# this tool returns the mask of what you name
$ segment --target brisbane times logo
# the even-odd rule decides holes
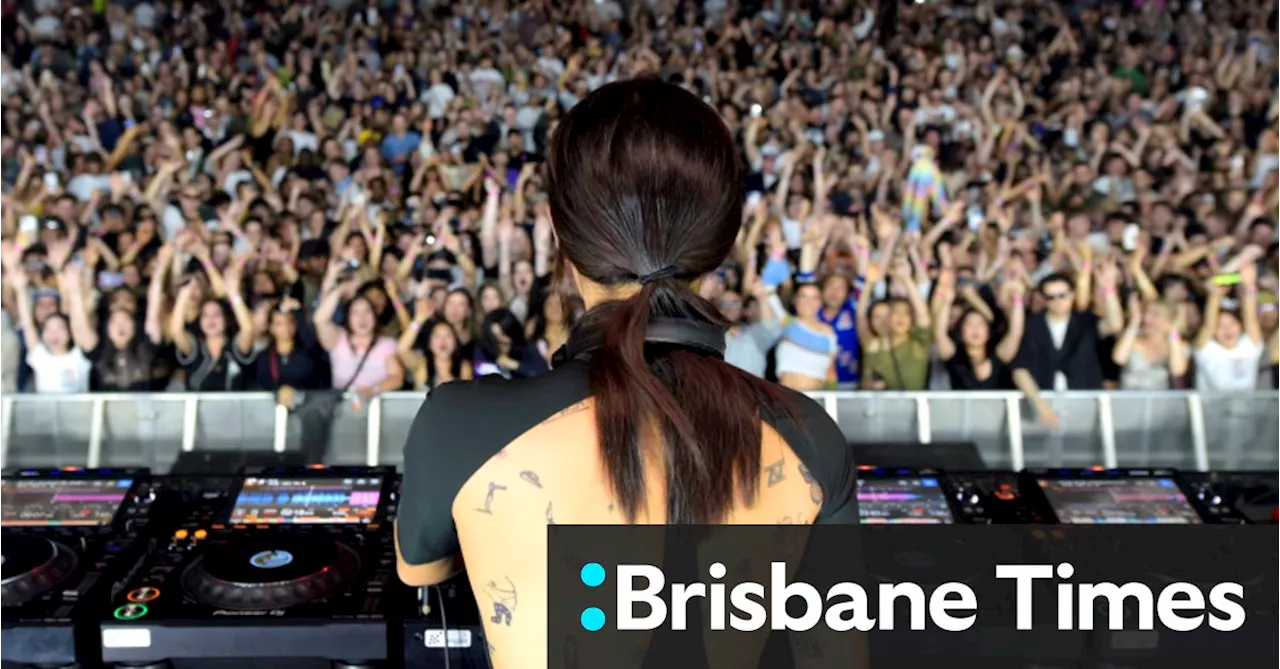
[[[713,631],[753,632],[765,628],[805,633],[822,625],[835,632],[906,629],[962,632],[974,626],[978,613],[978,594],[966,583],[948,582],[925,587],[911,582],[878,583],[866,590],[857,582],[839,582],[824,591],[804,581],[790,581],[787,562],[775,561],[768,565],[768,584],[748,580],[726,582],[727,568],[720,562],[709,564],[704,582],[669,582],[662,568],[646,564],[617,564],[611,573],[597,561],[584,564],[579,573],[580,582],[601,596],[580,612],[579,621],[584,630],[648,631],[663,628],[684,632],[692,623]],[[1076,571],[1070,563],[1051,565],[994,565],[995,581],[1004,583],[1005,593],[1016,599],[1016,630],[1046,627],[1059,630],[1126,629],[1151,630],[1158,627],[1176,632],[1189,632],[1204,626],[1222,633],[1237,630],[1245,623],[1244,588],[1239,582],[1218,582],[1206,591],[1192,582],[1172,582],[1156,588],[1137,582],[1122,583],[1072,581]],[[1033,622],[1033,586],[1052,586],[1052,614]],[[614,606],[611,614],[600,606],[610,600]],[[1123,614],[1127,608],[1137,613],[1131,618]]]

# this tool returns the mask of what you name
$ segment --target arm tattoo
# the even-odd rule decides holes
[[[809,484],[811,501],[820,507],[824,501],[824,494],[821,486],[805,465],[802,462],[799,466],[799,472],[805,482]]]
[[[552,422],[586,410],[589,408],[588,400],[581,400],[563,409],[550,417],[546,422]]]
[[[507,487],[491,481],[488,485],[488,492],[487,492],[483,508],[477,508],[476,511],[489,515],[492,515],[492,511],[491,506],[497,491],[505,491]]]
[[[513,614],[517,607],[517,593],[516,588],[509,578],[503,576],[507,587],[503,587],[494,581],[488,581],[484,587],[485,592],[491,600],[493,606],[494,614],[488,619],[496,624],[504,624],[509,627],[512,621]]]
[[[543,487],[539,477],[534,471],[525,470],[520,473],[520,478],[540,489]]]
[[[488,654],[491,658],[496,652],[496,647],[486,639],[485,641]]]
[[[554,525],[556,524],[553,517],[552,508],[552,504],[553,503],[549,502],[546,511],[546,518],[548,525]]]
[[[793,524],[792,517],[788,515],[783,517],[779,522],[780,525],[789,525]]]
[[[767,487],[773,487],[785,480],[785,471],[784,469],[785,459],[781,459],[765,467],[768,473]]]

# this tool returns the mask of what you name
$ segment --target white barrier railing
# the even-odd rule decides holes
[[[850,440],[934,443],[974,441],[991,466],[1018,469],[1028,466],[1179,466],[1186,469],[1233,468],[1274,468],[1280,460],[1280,394],[1273,392],[1222,394],[1186,392],[1046,393],[1046,397],[1063,418],[1061,428],[1051,431],[1031,420],[1018,392],[930,392],[912,393],[839,391],[810,393],[837,422]],[[146,466],[169,454],[209,447],[286,451],[296,430],[288,411],[276,405],[270,392],[194,393],[44,395],[10,394],[0,398],[3,414],[0,430],[0,466]],[[341,405],[343,430],[334,429],[341,446],[329,456],[345,463],[397,464],[405,434],[423,394],[397,391],[360,403]]]

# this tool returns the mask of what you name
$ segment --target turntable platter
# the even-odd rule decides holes
[[[359,571],[359,558],[351,548],[329,536],[286,533],[268,533],[245,537],[237,537],[212,546],[183,573],[183,584],[188,593],[200,602],[223,609],[238,610],[255,610],[285,608],[326,598],[342,591]]]
[[[0,598],[4,606],[19,606],[37,597],[65,579],[76,566],[78,561],[74,551],[62,544],[40,537],[23,534],[6,536],[3,542],[3,558],[0,565]]]

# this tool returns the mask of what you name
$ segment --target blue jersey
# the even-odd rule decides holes
[[[835,332],[838,349],[836,361],[837,383],[842,384],[856,384],[860,381],[859,358],[859,343],[856,325],[856,300],[852,296],[829,318],[825,308],[819,310],[818,316],[821,321],[831,326]]]

